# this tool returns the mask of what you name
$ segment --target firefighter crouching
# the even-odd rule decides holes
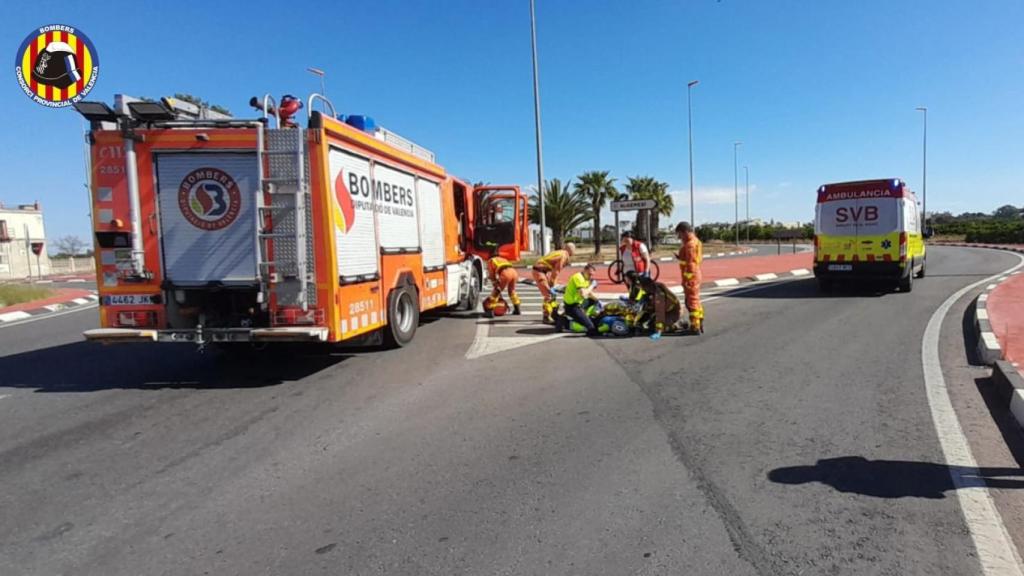
[[[536,261],[532,269],[532,276],[544,300],[542,316],[542,322],[547,323],[552,323],[551,312],[557,308],[557,302],[550,290],[555,284],[562,269],[567,266],[575,251],[575,245],[568,241],[561,250],[552,251]]]
[[[494,308],[502,302],[502,292],[506,291],[513,308],[513,315],[521,315],[521,302],[516,291],[516,285],[518,281],[518,274],[512,264],[506,259],[495,255],[488,262],[488,276],[492,284],[492,290],[490,296],[484,302],[484,317],[494,317]]]
[[[702,279],[701,267],[702,261],[702,244],[689,223],[684,221],[677,225],[675,231],[682,244],[677,257],[682,274],[685,305],[689,312],[690,330],[699,334],[703,332],[704,311],[700,299],[700,287]]]

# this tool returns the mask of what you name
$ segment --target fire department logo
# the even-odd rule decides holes
[[[27,96],[41,105],[55,108],[66,107],[79,101],[91,91],[97,81],[99,69],[99,57],[93,45],[86,35],[70,26],[55,24],[42,27],[29,34],[23,42],[15,58],[15,73],[20,86]]]
[[[222,229],[233,223],[241,209],[241,197],[238,186],[232,177],[220,169],[207,167],[197,169],[188,174],[179,185],[178,198],[178,205],[186,220],[195,227],[207,231],[214,231]]]
[[[338,174],[335,180],[335,203],[334,207],[335,225],[342,233],[348,233],[354,224],[355,214],[354,203],[350,192],[345,183],[344,170],[338,172]]]

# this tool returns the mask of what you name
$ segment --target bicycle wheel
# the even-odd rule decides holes
[[[654,281],[657,281],[660,275],[660,268],[656,260],[651,260],[650,265],[651,263],[649,274],[650,278]]]
[[[621,284],[624,282],[623,271],[623,265],[624,267],[623,260],[619,259],[612,262],[608,267],[608,277],[611,282],[615,284]]]

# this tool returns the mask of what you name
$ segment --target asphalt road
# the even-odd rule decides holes
[[[81,311],[0,331],[0,575],[246,574],[981,574],[924,395],[921,339],[933,310],[957,289],[1015,264],[1016,258],[992,251],[938,248],[930,250],[929,276],[906,295],[858,289],[821,297],[810,278],[739,290],[709,302],[705,336],[593,340],[580,337],[545,338],[547,328],[524,325],[509,329],[540,342],[470,360],[464,357],[480,331],[474,318],[439,318],[424,324],[412,347],[397,351],[336,354],[291,352],[235,360],[182,348],[127,345],[106,348],[81,342],[79,332],[95,325],[95,311]],[[984,375],[968,365],[960,317],[968,295],[943,325],[940,350],[957,412],[977,451],[978,464],[1008,476],[994,496],[1005,516],[1018,509],[1021,478],[1012,434],[982,399]]]

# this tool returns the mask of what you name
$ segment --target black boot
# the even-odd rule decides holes
[[[521,309],[519,304],[515,304],[513,308],[513,310],[512,314],[515,315],[521,315]]]

